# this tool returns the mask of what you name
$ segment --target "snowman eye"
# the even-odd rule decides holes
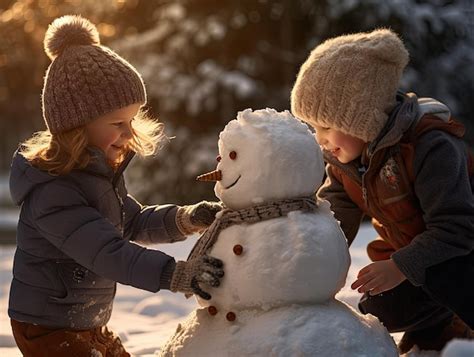
[[[219,154],[216,158],[216,161],[219,162],[221,161],[221,157]]]
[[[229,154],[230,159],[235,160],[237,156],[237,153],[235,151],[231,151]]]

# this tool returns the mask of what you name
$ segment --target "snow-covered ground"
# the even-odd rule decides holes
[[[155,294],[127,286],[119,285],[112,316],[109,327],[120,335],[128,351],[136,356],[153,356],[174,332],[179,322],[183,322],[186,316],[198,306],[193,298],[187,299],[180,294],[174,294],[164,290]],[[14,246],[0,246],[0,356],[5,357],[21,356],[12,336],[7,313],[9,284],[10,285]],[[355,241],[350,250],[352,262],[346,285],[336,297],[355,307],[360,295],[350,289],[350,283],[354,281],[357,273],[363,266],[369,262],[365,250],[366,245],[377,233],[366,223],[361,229]],[[185,259],[196,239],[195,237],[181,243],[161,245],[155,247],[179,259]],[[474,356],[474,342],[467,345],[452,346],[449,356]],[[435,357],[440,354],[434,352],[426,352],[420,353],[415,351],[408,354],[409,357]],[[394,340],[398,341],[402,334],[393,334]]]

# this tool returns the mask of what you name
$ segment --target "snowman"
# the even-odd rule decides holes
[[[295,119],[288,111],[280,112],[270,109],[253,111],[248,109],[238,113],[237,119],[230,121],[220,134],[218,163],[215,171],[202,175],[198,179],[216,181],[214,192],[225,206],[209,229],[201,236],[191,253],[189,259],[205,253],[224,261],[225,276],[217,288],[201,286],[210,296],[209,300],[198,298],[199,308],[192,312],[185,323],[179,325],[176,332],[160,351],[163,356],[398,356],[394,342],[386,330],[375,317],[358,313],[348,305],[335,299],[335,295],[344,285],[350,263],[347,241],[327,202],[315,202],[315,192],[323,180],[324,170],[323,156],[317,143],[306,125]]]

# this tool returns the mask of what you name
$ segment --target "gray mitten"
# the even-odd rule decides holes
[[[187,294],[195,294],[206,300],[211,300],[211,295],[200,288],[200,282],[217,288],[220,284],[220,280],[218,280],[224,276],[223,266],[223,262],[219,259],[204,255],[189,261],[177,261],[175,269],[171,281],[170,290],[174,292],[181,292]]]
[[[223,207],[217,202],[202,201],[194,205],[189,205],[178,208],[176,216],[176,224],[178,228],[183,235],[187,235],[202,231],[212,224],[215,218],[215,216]]]

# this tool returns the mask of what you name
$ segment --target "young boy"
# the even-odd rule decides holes
[[[327,179],[316,195],[320,198],[328,200],[350,244],[356,236],[363,215],[371,216],[373,225],[380,237],[368,245],[367,252],[373,262],[361,270],[352,288],[364,293],[359,305],[361,312],[376,315],[391,332],[405,331],[398,349],[404,354],[416,344],[420,349],[439,350],[452,338],[473,338],[474,310],[471,305],[474,298],[472,283],[474,276],[474,190],[473,160],[461,139],[464,133],[464,127],[453,120],[447,107],[435,100],[397,92],[401,74],[408,62],[408,52],[395,32],[381,28],[369,33],[361,33],[333,38],[316,47],[301,68],[291,95],[293,114],[315,127],[316,139],[324,150],[327,167]]]

